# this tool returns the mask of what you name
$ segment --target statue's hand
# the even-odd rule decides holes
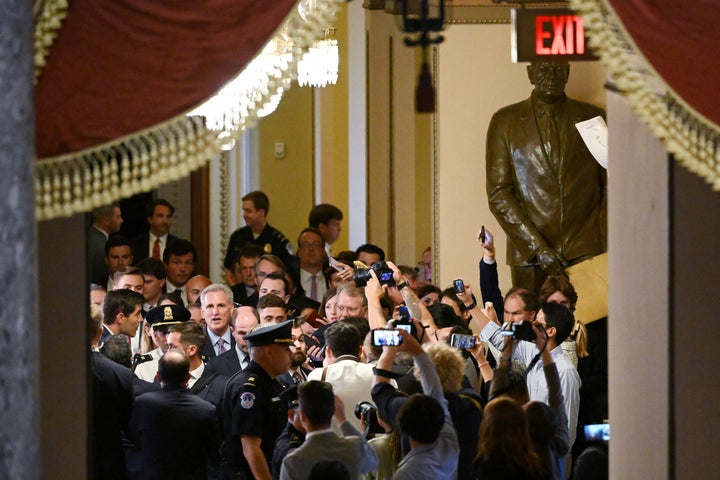
[[[549,247],[545,246],[539,249],[536,255],[536,259],[541,266],[544,272],[550,275],[566,275],[565,268],[567,265],[567,261],[555,250]]]

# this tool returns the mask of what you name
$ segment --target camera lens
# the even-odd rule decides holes
[[[354,414],[357,419],[361,419],[362,415],[364,414],[366,419],[373,413],[374,413],[376,409],[374,405],[369,402],[365,401],[360,401],[355,407]]]

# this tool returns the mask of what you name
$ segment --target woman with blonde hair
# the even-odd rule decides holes
[[[477,392],[469,388],[463,388],[463,381],[466,363],[459,349],[453,347],[443,342],[430,342],[423,345],[423,348],[434,365],[439,376],[444,396],[448,403],[448,407],[458,438],[459,448],[457,480],[472,480],[472,465],[477,452],[479,426],[482,419],[482,398]],[[415,377],[419,380],[421,375],[416,366]]]
[[[485,408],[479,434],[478,453],[475,463],[475,480],[547,480],[549,476],[531,442],[527,419],[521,405],[516,401],[508,397],[499,397],[489,402]]]

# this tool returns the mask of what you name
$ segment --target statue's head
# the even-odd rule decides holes
[[[564,92],[569,76],[569,64],[565,61],[537,61],[531,63],[527,68],[528,75],[530,82],[534,85],[536,94],[542,99],[546,101],[552,101],[563,96]]]

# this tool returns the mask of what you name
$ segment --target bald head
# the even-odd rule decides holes
[[[207,277],[203,275],[197,275],[188,280],[185,288],[187,299],[187,304],[198,303],[200,302],[199,298],[201,293],[203,289],[212,284],[212,281]]]
[[[233,311],[231,324],[233,328],[232,334],[238,347],[245,352],[248,353],[248,345],[242,337],[251,332],[260,322],[259,314],[255,308],[247,306],[242,306],[237,308]]]

